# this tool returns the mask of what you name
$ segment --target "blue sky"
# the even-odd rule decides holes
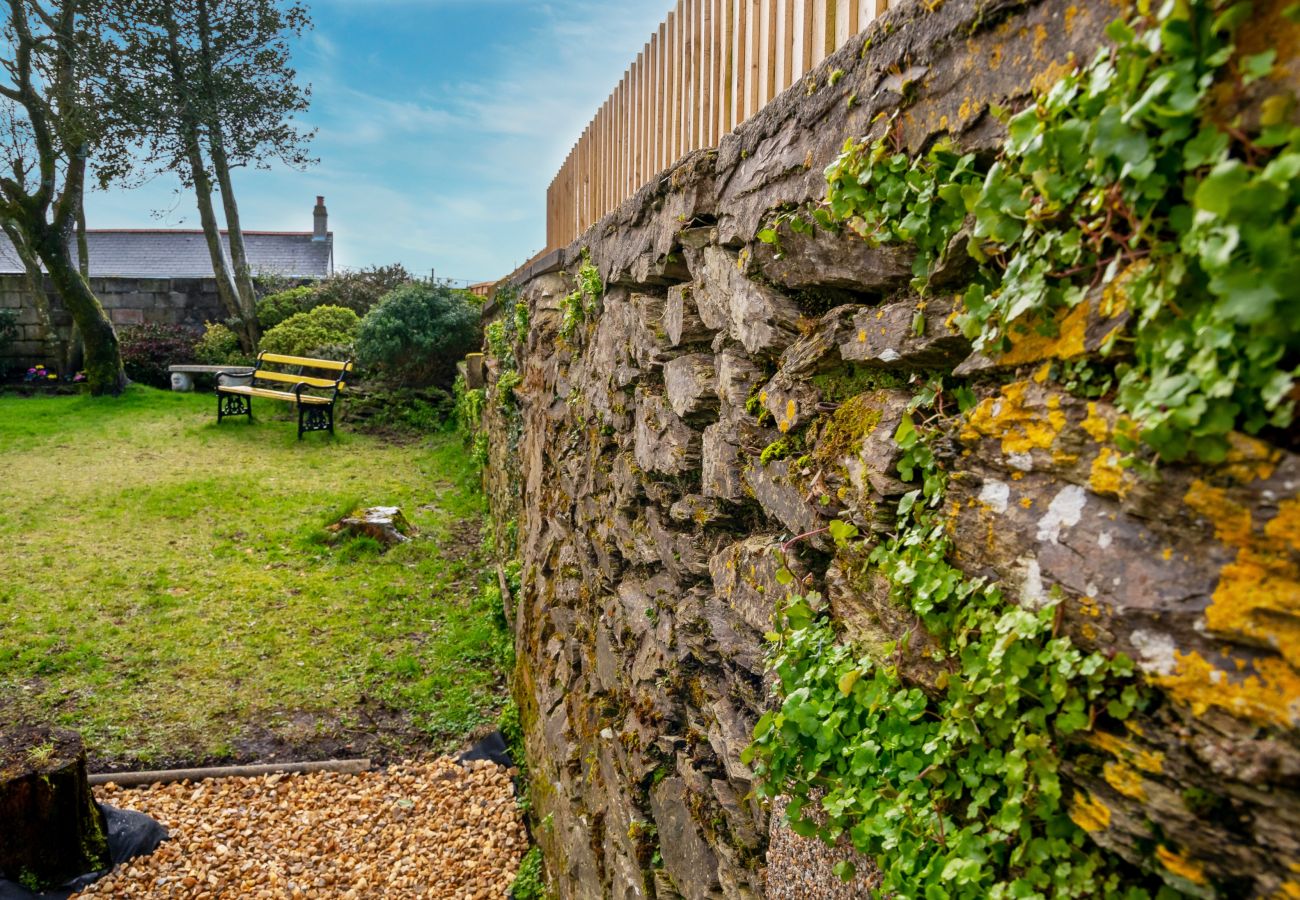
[[[305,172],[241,170],[235,177],[244,228],[309,231],[315,195],[325,195],[335,239],[336,266],[353,267],[400,262],[416,273],[480,281],[501,277],[541,249],[545,241],[545,190],[577,137],[672,5],[672,0],[550,0],[309,0],[316,28],[298,44],[295,60],[301,78],[313,86],[313,105],[306,122],[320,130],[312,149],[320,164]],[[87,194],[88,227],[199,227],[193,199],[169,179],[158,179],[139,189]]]

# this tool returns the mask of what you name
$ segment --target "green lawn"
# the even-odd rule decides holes
[[[479,538],[482,502],[468,455],[457,435],[439,435],[401,445],[355,434],[296,436],[293,421],[268,419],[217,423],[211,395],[179,395],[133,386],[122,399],[0,397],[0,721],[52,722],[82,731],[96,765],[147,766],[219,759],[367,753],[389,756],[449,748],[494,718],[505,693],[500,667],[509,647],[492,589],[486,590]],[[422,536],[383,555],[369,539],[332,544],[324,527],[358,505],[400,505]]]

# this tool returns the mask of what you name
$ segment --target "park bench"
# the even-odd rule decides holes
[[[220,375],[247,376],[247,370],[218,373],[218,423],[228,416],[245,415],[252,421],[252,397],[258,397],[294,403],[298,412],[298,439],[306,432],[327,431],[334,434],[334,410],[336,399],[345,386],[344,379],[353,368],[352,363],[321,359],[274,354],[264,352],[259,354],[250,384],[229,384]],[[327,377],[302,374],[304,370],[316,370],[333,374]]]

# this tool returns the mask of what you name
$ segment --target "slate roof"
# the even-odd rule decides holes
[[[202,230],[87,230],[91,277],[174,278],[211,278],[214,272]],[[325,241],[314,241],[312,232],[282,232],[244,231],[244,237],[250,266],[254,274],[271,273],[288,278],[323,278],[333,273],[333,233],[329,233]],[[0,274],[22,274],[24,268],[8,238],[0,233]],[[229,257],[228,238],[223,230],[227,261]],[[77,254],[75,244],[72,249],[75,261]]]

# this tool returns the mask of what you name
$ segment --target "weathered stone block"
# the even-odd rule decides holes
[[[669,777],[651,789],[650,796],[653,817],[658,829],[659,845],[667,873],[685,898],[708,898],[720,888],[717,877],[717,860],[690,813],[687,801],[687,791],[682,778]]]
[[[717,374],[717,391],[724,415],[730,415],[734,412],[743,412],[749,398],[766,379],[763,369],[738,352],[724,350],[716,355],[715,366]]]
[[[782,459],[769,462],[766,466],[756,461],[744,470],[745,480],[764,513],[783,524],[794,535],[800,535],[820,530],[825,523],[821,515],[821,510],[808,501],[804,491],[792,476],[790,461]],[[827,543],[822,535],[808,539],[816,546],[824,547]]]
[[[787,223],[778,229],[779,244],[758,243],[754,245],[752,259],[754,267],[768,280],[780,286],[794,290],[829,288],[856,294],[888,294],[905,287],[912,278],[912,262],[915,252],[911,246],[896,244],[873,246],[847,228],[835,232],[817,228],[810,234],[792,232]]]
[[[706,326],[700,315],[693,295],[694,291],[693,285],[688,283],[673,286],[668,291],[664,313],[664,326],[670,346],[675,347],[711,339],[713,331]]]
[[[821,392],[812,384],[807,381],[793,377],[781,370],[761,389],[759,396],[760,403],[771,415],[778,431],[783,434],[800,428],[818,414]]]
[[[696,284],[695,293],[701,318],[708,327],[715,330],[726,330],[752,354],[774,357],[799,336],[797,327],[801,314],[796,304],[777,290],[750,280],[745,274],[738,255],[718,247],[708,247],[703,254],[703,270]]]
[[[716,389],[717,377],[713,354],[692,354],[671,359],[664,367],[664,379],[667,398],[675,413],[684,418],[706,416],[717,410],[719,402]]]
[[[697,471],[701,461],[701,435],[682,422],[664,397],[639,389],[637,393],[634,433],[634,451],[636,464],[643,470],[670,475],[682,475]]]
[[[950,321],[954,309],[951,299],[932,298],[927,300],[909,300],[861,310],[854,316],[853,330],[840,345],[841,356],[846,360],[891,368],[916,368],[954,365],[969,353],[970,345]]]

